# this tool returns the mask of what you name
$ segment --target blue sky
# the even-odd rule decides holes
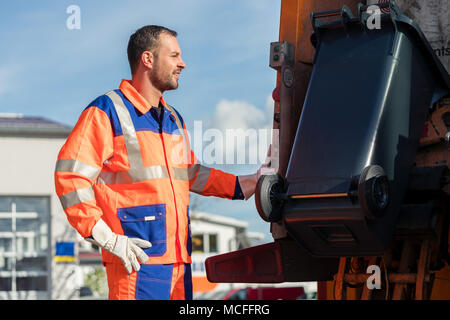
[[[56,1],[52,0],[3,2],[0,14],[0,39],[2,46],[0,53],[0,113],[20,113],[26,116],[42,116],[67,125],[73,126],[84,108],[98,96],[118,86],[122,78],[131,78],[126,55],[126,47],[130,34],[143,25],[152,24],[164,25],[178,32],[178,39],[187,68],[182,72],[179,89],[165,93],[165,99],[180,111],[189,129],[193,128],[194,121],[203,121],[207,126],[220,128],[239,127],[265,128],[271,126],[273,102],[270,98],[276,79],[276,72],[268,66],[270,42],[278,40],[280,8],[280,1],[272,0],[172,0],[122,1],[110,0]],[[247,202],[208,198],[199,205],[206,211],[248,221],[250,231],[264,232],[270,241],[269,225],[261,220],[257,214],[253,197]],[[70,14],[65,12],[70,5],[76,5],[80,7],[81,29],[72,31],[65,26]],[[237,174],[254,172],[258,166],[251,165],[212,166]]]

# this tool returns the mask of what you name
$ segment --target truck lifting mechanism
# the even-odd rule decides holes
[[[206,262],[207,275],[210,282],[246,282],[265,283],[318,281],[318,299],[450,299],[449,234],[450,208],[450,76],[435,53],[418,25],[404,14],[394,1],[380,3],[380,28],[373,28],[368,23],[372,14],[368,5],[354,1],[317,1],[281,0],[280,40],[271,44],[269,65],[277,71],[277,87],[274,91],[274,129],[279,129],[279,140],[272,140],[272,158],[278,160],[278,174],[262,176],[258,182],[255,197],[256,208],[262,219],[270,223],[274,242],[209,258]],[[367,285],[372,265],[380,270],[380,284],[375,290]]]

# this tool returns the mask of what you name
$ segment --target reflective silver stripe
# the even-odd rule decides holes
[[[145,167],[141,169],[142,171],[140,175],[137,179],[132,179],[128,171],[124,171],[112,172],[102,171],[99,176],[96,182],[98,184],[106,184],[110,185],[115,184],[124,184],[147,180],[154,179],[168,178],[169,177],[166,166],[148,166],[150,167]]]
[[[174,175],[174,179],[179,180],[188,181],[188,170],[185,168],[172,167],[172,170]]]
[[[194,178],[196,174],[200,167],[200,165],[201,164],[197,163],[195,164],[189,168],[188,169],[188,179],[190,180]]]
[[[100,171],[100,169],[77,160],[67,159],[61,159],[56,162],[55,172],[72,172],[77,173],[86,177],[92,180],[96,178]]]
[[[112,91],[105,94],[112,100],[115,107],[119,120],[121,126],[130,166],[129,175],[133,181],[140,181],[142,176],[146,174],[143,171],[143,163],[140,150],[139,144],[134,126],[132,121],[131,116],[122,99],[116,92]]]
[[[146,167],[142,168],[142,176],[139,177],[139,181],[141,181],[151,179],[155,179],[168,178],[169,176],[166,166],[148,166],[150,167]]]
[[[112,172],[102,171],[98,177],[96,181],[96,184],[108,184],[106,185],[121,184],[131,183],[133,182],[130,176],[129,175],[128,171],[124,171]]]
[[[62,205],[63,209],[66,209],[77,204],[93,200],[95,200],[95,196],[94,191],[92,187],[87,188],[75,190],[60,197],[59,198]]]
[[[190,189],[190,191],[201,194],[203,191],[209,178],[211,170],[211,168],[206,167],[202,165],[199,165],[199,168],[197,176],[195,180]]]

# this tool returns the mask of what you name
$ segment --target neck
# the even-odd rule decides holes
[[[152,106],[157,107],[162,96],[162,92],[153,85],[150,81],[147,74],[143,73],[137,74],[132,76],[131,84],[148,102]]]

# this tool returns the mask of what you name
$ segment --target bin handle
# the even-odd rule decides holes
[[[354,19],[354,17],[351,11],[347,5],[344,5],[341,9],[328,11],[318,12],[311,12],[310,18],[311,18],[312,25],[315,32],[316,32],[318,28],[322,26],[323,24],[320,18],[323,18],[335,16],[341,16],[342,23],[345,25],[345,23],[352,19]]]

